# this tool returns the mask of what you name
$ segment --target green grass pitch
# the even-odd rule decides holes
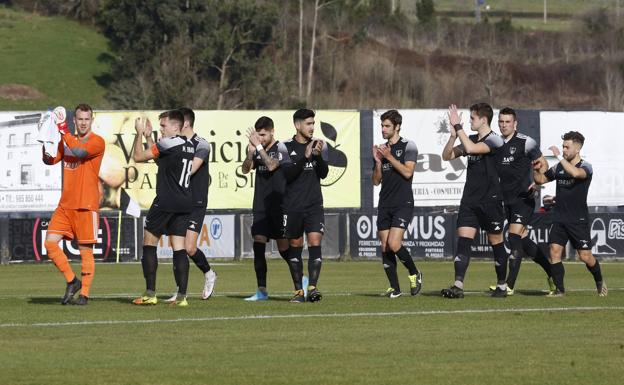
[[[466,284],[467,296],[462,300],[441,299],[439,290],[451,283],[453,266],[450,262],[418,262],[424,274],[423,294],[392,300],[378,296],[388,284],[380,262],[325,262],[319,286],[325,297],[320,303],[289,304],[291,285],[288,270],[282,261],[270,261],[268,281],[271,300],[255,304],[242,301],[256,289],[252,261],[214,265],[218,275],[215,297],[203,302],[199,297],[204,277],[191,265],[189,308],[172,308],[163,303],[150,307],[131,306],[130,300],[144,289],[140,264],[98,264],[88,307],[61,306],[59,301],[65,287],[62,277],[51,264],[0,265],[0,384],[412,384],[620,384],[624,370],[624,264],[602,263],[604,275],[610,290],[608,298],[597,297],[591,276],[582,264],[566,264],[566,298],[545,298],[546,282],[537,264],[524,262],[513,298],[491,299],[485,291],[495,278],[492,262],[475,262],[469,268]],[[174,288],[170,263],[160,265],[157,283],[163,300]],[[407,273],[399,266],[403,289],[408,290]]]

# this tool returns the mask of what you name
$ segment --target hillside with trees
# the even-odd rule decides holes
[[[481,14],[479,22],[463,22],[463,13],[453,13],[453,3],[449,1],[415,0],[411,1],[359,0],[270,0],[259,1],[177,0],[144,1],[140,8],[131,0],[108,1],[78,0],[64,2],[16,0],[9,5],[27,12],[36,12],[76,19],[100,32],[108,40],[109,52],[102,55],[110,70],[105,74],[97,74],[98,83],[106,89],[106,108],[161,108],[184,105],[205,109],[251,109],[292,108],[304,105],[332,109],[381,107],[420,108],[446,106],[450,101],[465,106],[475,101],[486,101],[498,106],[509,105],[519,108],[624,110],[624,19],[602,0],[569,15],[570,26],[559,30],[518,28],[513,12],[499,12],[495,17]],[[445,6],[444,11],[436,11],[436,4]]]

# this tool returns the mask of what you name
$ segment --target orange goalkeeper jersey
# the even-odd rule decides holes
[[[64,159],[63,182],[63,187],[59,206],[68,209],[86,209],[94,211],[99,210],[99,199],[98,176],[105,149],[104,139],[91,131],[86,138],[80,138],[68,133],[63,135],[58,150],[56,157],[50,157],[44,151],[43,156],[43,163],[53,165]]]

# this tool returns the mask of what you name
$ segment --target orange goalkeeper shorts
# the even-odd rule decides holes
[[[65,209],[59,206],[53,214],[48,227],[48,233],[54,233],[63,235],[64,239],[75,239],[80,244],[92,244],[97,242],[99,225],[99,212],[82,209]]]

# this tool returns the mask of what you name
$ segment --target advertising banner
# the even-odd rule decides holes
[[[208,209],[251,209],[254,186],[254,171],[248,174],[242,174],[242,163],[246,157],[248,142],[247,131],[261,115],[269,116],[275,122],[275,138],[282,141],[291,138],[295,133],[292,117],[294,111],[196,111],[195,132],[209,142],[211,149],[209,161],[210,183],[208,202]],[[136,163],[132,160],[133,144],[136,135],[134,123],[136,117],[148,117],[152,123],[155,139],[159,139],[157,111],[133,111],[129,112],[97,112],[93,130],[103,136],[107,144],[100,174],[103,184],[104,195],[102,208],[118,208],[121,187],[140,204],[142,209],[148,209],[155,196],[157,165],[152,161],[145,163]],[[344,194],[360,184],[359,111],[327,111],[317,111],[314,136],[326,141],[329,147],[329,175],[322,182],[325,208],[337,207],[346,208],[360,206],[360,194]]]
[[[0,112],[0,211],[10,212],[17,211],[52,211],[57,207],[62,187],[62,165],[47,166],[43,164],[41,146],[36,140],[38,131],[37,126],[40,117],[39,113]]]
[[[588,195],[588,206],[613,206],[624,205],[624,159],[620,156],[621,144],[624,140],[624,113],[602,112],[569,112],[547,111],[540,113],[541,137],[541,150],[546,155],[552,155],[548,148],[553,144],[561,149],[563,140],[560,136],[569,131],[579,131],[585,138],[585,142],[581,151],[581,157],[589,162],[593,167],[593,176]],[[545,184],[544,194],[555,195],[555,183]],[[557,162],[556,158],[550,157],[549,162],[552,166]]]
[[[341,247],[345,235],[341,228],[340,214],[336,213],[329,213],[325,212],[324,217],[325,232],[322,239],[322,258],[333,259],[339,258],[341,253]],[[253,214],[241,214],[240,217],[240,238],[236,238],[241,245],[241,258],[254,258],[253,247],[254,238],[251,234],[251,228],[253,221]],[[267,243],[265,256],[268,258],[277,258],[281,259],[277,245],[274,239]],[[304,235],[304,248],[302,252],[302,257],[306,259],[309,257],[307,239]]]
[[[49,217],[39,217],[35,218],[9,218],[9,242],[12,261],[44,261],[48,259],[47,252],[44,243],[49,223]],[[97,241],[93,249],[95,258],[100,261],[109,262],[116,262],[117,253],[118,217],[100,217],[100,221]],[[135,260],[137,239],[136,223],[133,217],[122,217],[120,237],[119,257],[120,261]],[[60,244],[68,258],[74,260],[81,260],[77,244],[73,241],[63,240]]]
[[[416,213],[409,224],[405,233],[403,243],[413,257],[439,259],[452,256],[454,244],[456,215],[440,212],[430,212],[428,213]],[[354,214],[350,214],[349,219],[350,249],[351,257],[355,259],[370,259],[381,258],[381,249],[377,234],[377,228],[376,224],[377,218],[376,212],[365,212]]]
[[[624,255],[624,213],[602,213],[598,214],[590,214],[591,221],[590,232],[593,244],[592,253],[598,258],[622,258]]]
[[[592,252],[594,256],[601,259],[620,258],[624,255],[624,213],[590,213],[590,233],[593,244]],[[549,254],[549,233],[552,222],[551,217],[551,212],[535,214],[531,221],[529,229],[529,235],[533,241],[537,243],[547,257]],[[489,258],[493,258],[492,249],[488,242],[486,233],[482,231],[477,235],[473,249],[473,256],[478,257]],[[570,257],[574,259],[577,255],[571,255]],[[505,231],[507,231],[507,224],[505,224]]]
[[[202,224],[198,239],[198,247],[205,254],[207,258],[235,258],[235,215],[206,215]],[[169,237],[164,235],[160,239],[157,249],[158,258],[173,258],[173,250],[170,245]]]

